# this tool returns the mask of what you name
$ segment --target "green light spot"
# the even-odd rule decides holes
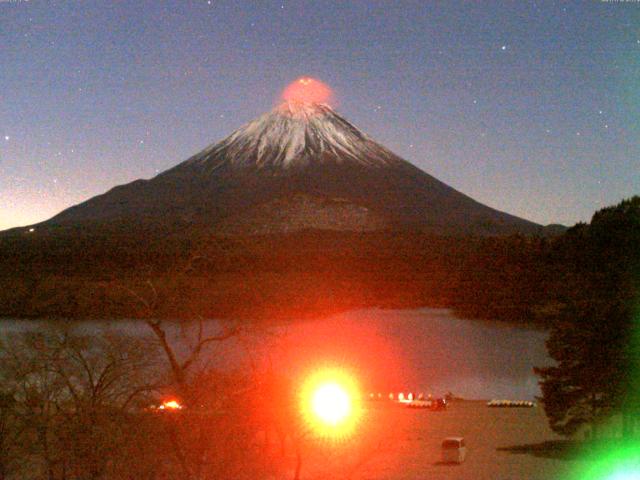
[[[640,441],[635,441],[622,443],[620,440],[613,440],[604,444],[600,448],[589,449],[583,454],[584,468],[578,469],[573,477],[576,480],[640,480]]]
[[[636,468],[632,468],[628,469],[624,468],[626,469],[614,472],[611,476],[606,477],[606,480],[640,480],[640,470]]]

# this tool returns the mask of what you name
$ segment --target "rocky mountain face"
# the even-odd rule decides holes
[[[498,235],[515,233],[541,234],[545,231],[540,225],[488,207],[455,190],[404,160],[370,138],[326,105],[295,102],[286,102],[242,127],[220,142],[212,145],[187,160],[149,180],[139,180],[120,186],[64,211],[39,226],[76,226],[106,225],[124,230],[138,226],[166,230],[185,228],[204,228],[216,234],[233,235],[276,233],[311,229],[351,231],[394,230],[415,230],[440,234]]]

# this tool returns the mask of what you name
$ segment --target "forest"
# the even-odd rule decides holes
[[[157,293],[156,316],[174,319],[215,318],[274,320],[323,316],[349,309],[365,307],[398,308],[443,307],[456,309],[463,317],[496,319],[545,326],[561,298],[563,267],[555,247],[560,240],[519,236],[501,237],[439,237],[410,231],[355,233],[317,231],[248,237],[222,237],[196,230],[160,236],[151,231],[137,231],[127,235],[114,235],[107,231],[54,231],[16,232],[0,237],[0,316],[18,318],[57,318],[61,319],[110,318],[140,318],[145,315],[135,296],[148,294],[151,284]]]

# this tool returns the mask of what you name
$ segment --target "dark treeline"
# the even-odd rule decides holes
[[[141,306],[134,298],[145,293],[151,283],[160,295],[158,314],[166,318],[223,317],[232,318],[281,318],[325,315],[352,308],[377,306],[385,308],[449,307],[466,316],[545,325],[556,305],[563,282],[558,274],[564,267],[553,254],[553,246],[558,240],[517,236],[493,238],[440,237],[412,232],[345,233],[331,232],[306,232],[284,235],[226,238],[195,232],[159,237],[152,232],[118,235],[97,231],[54,231],[17,232],[0,238],[0,316],[13,317],[108,318],[132,318],[141,316]]]
[[[640,197],[636,197],[596,212],[590,223],[576,225],[558,240],[553,250],[554,262],[563,266],[563,278],[565,285],[560,292],[557,312],[553,317],[547,349],[557,365],[535,369],[541,380],[544,407],[552,428],[559,433],[570,435],[590,427],[586,432],[595,437],[599,436],[599,427],[613,417],[621,417],[621,432],[627,439],[640,436]],[[639,447],[637,443],[633,447],[637,453]]]

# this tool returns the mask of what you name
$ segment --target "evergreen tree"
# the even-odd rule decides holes
[[[564,305],[551,331],[547,346],[550,355],[556,362],[556,366],[534,369],[541,378],[542,401],[552,429],[560,434],[573,434],[581,425],[590,424],[595,428],[598,422],[616,413],[622,413],[625,420],[625,434],[632,435],[638,420],[640,391],[640,319],[638,309],[640,277],[640,197],[636,197],[597,212],[589,225],[580,224],[570,230],[555,244],[561,253],[557,256],[566,266],[566,293]]]

